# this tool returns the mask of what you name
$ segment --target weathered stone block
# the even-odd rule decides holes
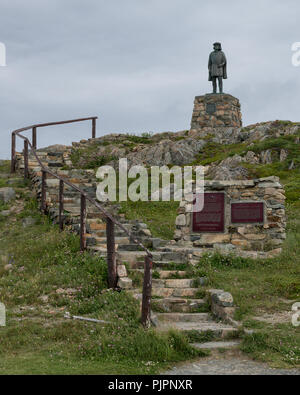
[[[127,270],[125,265],[117,265],[117,274],[119,278],[122,278],[127,277]]]
[[[126,277],[121,277],[123,278],[119,278],[118,283],[118,287],[122,288],[123,289],[128,289],[132,288],[132,280],[130,278]]]
[[[3,187],[5,188],[0,188],[0,201],[6,203],[16,198],[15,190],[13,188],[9,187]]]
[[[220,306],[225,307],[232,307],[233,305],[233,296],[228,292],[216,292],[211,295],[212,299],[213,302]]]
[[[225,243],[229,243],[231,238],[230,234],[203,234],[201,237],[200,241],[197,241],[193,244],[206,244]]]
[[[177,216],[176,221],[176,225],[179,226],[186,226],[186,216],[183,214],[179,214],[181,215]]]

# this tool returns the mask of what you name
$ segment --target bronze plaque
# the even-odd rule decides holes
[[[206,113],[210,114],[211,115],[215,113],[216,111],[216,104],[214,103],[210,103],[206,105]]]
[[[209,232],[213,232],[218,233],[224,232],[224,207],[225,197],[224,193],[204,193],[204,206],[202,212],[193,212],[193,232],[204,233]]]
[[[231,223],[264,223],[264,203],[262,202],[244,203],[231,203]]]

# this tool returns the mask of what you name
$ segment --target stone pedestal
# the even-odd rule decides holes
[[[242,121],[241,108],[239,100],[231,95],[227,94],[208,94],[201,96],[195,96],[194,107],[191,124],[191,130],[198,130],[204,128],[228,127],[241,128],[242,126]]]

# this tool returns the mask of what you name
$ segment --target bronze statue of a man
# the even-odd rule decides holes
[[[216,42],[214,45],[214,51],[210,53],[208,65],[209,73],[209,81],[212,81],[213,85],[213,93],[217,93],[217,78],[219,83],[219,92],[223,94],[223,79],[227,79],[227,62],[225,54],[222,50],[221,43]]]

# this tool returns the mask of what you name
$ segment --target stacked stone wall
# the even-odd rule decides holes
[[[224,231],[220,232],[197,232],[193,231],[193,216],[191,203],[187,199],[181,202],[176,221],[176,228],[174,238],[179,245],[202,248],[218,248],[229,251],[252,251],[254,257],[258,255],[264,256],[267,251],[269,256],[280,253],[282,244],[286,237],[285,194],[284,187],[280,184],[278,176],[251,180],[219,181],[205,181],[205,193],[224,193]],[[256,202],[263,203],[263,220],[259,223],[233,223],[231,215],[231,203],[254,203]]]

